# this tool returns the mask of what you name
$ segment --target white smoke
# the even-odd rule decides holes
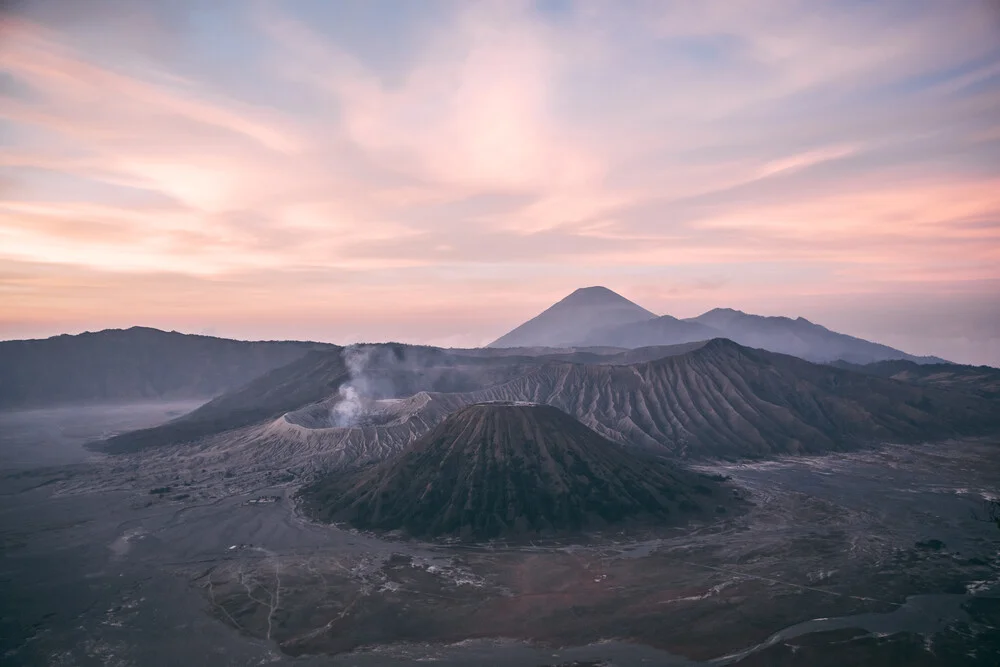
[[[365,371],[372,351],[370,347],[366,346],[351,345],[343,350],[342,355],[350,377],[338,390],[340,399],[331,412],[331,421],[334,426],[345,427],[353,425],[364,410],[363,400],[368,393],[368,383],[365,375]]]
[[[376,417],[377,401],[409,396],[423,390],[444,391],[466,391],[480,386],[479,371],[475,364],[464,370],[458,358],[452,358],[444,351],[433,348],[410,347],[397,344],[356,344],[344,348],[341,353],[349,378],[338,387],[336,402],[329,410],[328,425],[341,428],[354,426],[368,417]]]

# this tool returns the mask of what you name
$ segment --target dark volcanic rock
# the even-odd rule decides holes
[[[613,443],[552,406],[514,403],[487,403],[468,406],[456,412],[393,459],[357,474],[329,477],[302,490],[305,510],[323,521],[347,521],[359,529],[403,530],[410,535],[424,537],[450,536],[477,539],[579,531],[633,519],[675,523],[705,508],[706,516],[729,496],[716,481],[681,469],[639,450]]]

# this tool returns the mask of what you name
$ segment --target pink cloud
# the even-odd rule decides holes
[[[423,29],[401,75],[389,77],[361,53],[325,34],[322,27],[277,5],[251,15],[260,42],[259,90],[301,91],[308,105],[274,94],[266,104],[169,66],[128,58],[136,40],[109,43],[99,53],[74,38],[73,32],[6,18],[0,28],[0,69],[24,90],[0,97],[0,119],[18,142],[0,150],[4,187],[0,210],[0,308],[40,321],[97,311],[128,315],[219,319],[245,326],[277,315],[321,328],[311,309],[319,302],[342,319],[340,333],[373,336],[378,323],[404,337],[407,323],[427,317],[440,323],[410,327],[421,340],[488,336],[580,284],[666,285],[662,298],[693,307],[759,298],[764,294],[823,295],[922,283],[930,293],[939,285],[1000,279],[997,269],[1000,174],[986,152],[996,140],[996,67],[981,13],[970,6],[896,16],[871,8],[845,13],[832,4],[809,12],[796,3],[770,2],[751,10],[726,3],[654,3],[624,14],[613,3],[584,5],[562,22],[542,21],[527,2],[457,4],[455,13]],[[31,277],[1,277],[4,266],[33,267]],[[87,297],[73,285],[82,275],[99,288]],[[152,284],[163,286],[155,304],[142,305]]]

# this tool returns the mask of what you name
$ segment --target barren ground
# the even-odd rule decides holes
[[[679,664],[800,665],[1000,665],[1000,532],[972,516],[1000,479],[1000,443],[984,440],[879,450],[749,465],[718,466],[754,504],[747,514],[717,523],[655,534],[594,536],[585,544],[494,545],[473,547],[421,544],[362,535],[301,520],[289,498],[300,481],[289,471],[256,469],[237,459],[201,469],[196,461],[151,456],[109,460],[76,451],[80,441],[120,425],[122,412],[80,408],[58,438],[53,437],[54,417],[43,412],[5,414],[4,452],[38,452],[38,457],[3,458],[0,491],[0,665],[172,665],[331,664],[392,666],[431,657],[440,665]],[[175,407],[130,416],[129,427],[157,421]],[[279,495],[275,503],[245,504],[250,498]]]

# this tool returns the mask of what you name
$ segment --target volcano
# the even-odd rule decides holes
[[[333,522],[345,521],[362,530],[401,531],[415,537],[455,537],[474,540],[572,533],[626,522],[679,523],[699,513],[710,514],[731,498],[721,484],[671,464],[636,447],[628,447],[612,442],[557,408],[546,405],[513,402],[476,404],[460,409],[393,458],[374,467],[351,474],[332,475],[305,488],[301,493],[305,510],[317,519]]]
[[[613,291],[600,286],[578,289],[541,313],[489,344],[490,348],[507,348],[540,346],[557,347],[572,344],[576,346],[587,333],[597,328],[625,325],[655,319],[656,315]],[[698,325],[689,325],[694,329]]]

